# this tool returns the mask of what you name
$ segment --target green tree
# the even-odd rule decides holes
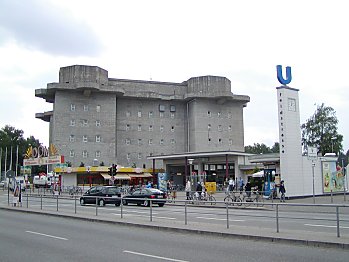
[[[252,146],[245,146],[245,151],[246,153],[259,154],[271,153],[272,152],[270,148],[264,144],[254,143],[254,145]]]
[[[20,172],[20,167],[23,162],[25,152],[29,146],[38,147],[40,144],[40,142],[32,136],[26,139],[23,138],[23,131],[9,125],[7,125],[0,130],[0,146],[2,150],[1,165],[1,171],[5,170],[5,158],[6,160],[6,170],[10,170],[17,171],[18,175]],[[16,166],[17,158],[17,146],[18,148],[18,166]],[[11,147],[12,149],[12,163],[11,160]],[[7,150],[7,156],[5,156]],[[37,170],[40,167],[36,167]],[[33,174],[33,169],[32,172]]]
[[[342,146],[343,136],[337,132],[338,119],[337,119],[335,110],[331,107],[326,106],[323,104],[321,104],[310,118],[305,123],[301,125],[302,133],[302,142],[305,153],[308,147],[316,147],[319,153],[323,155],[326,153],[337,153],[342,152],[343,148]]]
[[[271,149],[272,153],[279,153],[280,147],[279,142],[275,142]]]

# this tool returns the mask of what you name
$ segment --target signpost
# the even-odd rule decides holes
[[[313,202],[315,205],[315,179],[314,174],[315,162],[317,159],[317,148],[315,147],[308,147],[308,159],[312,161],[312,182],[313,198]]]

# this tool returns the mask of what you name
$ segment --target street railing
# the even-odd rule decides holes
[[[275,223],[275,229],[278,234],[280,231],[280,221],[283,219],[303,219],[324,220],[337,223],[335,225],[337,238],[341,236],[340,224],[344,222],[349,222],[349,218],[341,218],[342,214],[348,216],[349,212],[349,205],[345,204],[321,204],[284,203],[273,202],[275,203],[264,202],[263,207],[259,207],[257,202],[242,202],[242,206],[233,206],[230,204],[223,201],[215,201],[216,206],[209,205],[209,209],[211,213],[217,212],[217,210],[225,210],[224,217],[226,224],[226,228],[230,229],[230,219],[237,215],[232,210],[240,209],[252,211],[245,214],[240,214],[237,216],[256,216],[253,211],[262,210],[270,211],[262,217],[269,219],[273,219]],[[36,206],[40,206],[40,210],[49,209],[45,206],[55,207],[57,212],[61,210],[60,207],[60,203],[63,206],[66,201],[73,201],[74,213],[77,214],[78,210],[78,204],[80,204],[80,196],[75,195],[72,197],[68,196],[50,195],[23,194],[21,201],[18,206],[34,209]],[[312,216],[312,218],[289,216],[286,213],[296,207],[298,208],[302,207],[306,209],[324,209],[323,213],[319,212],[319,214],[329,214],[334,215],[335,218],[331,219],[325,218],[314,218],[314,210],[298,212],[302,214],[309,212]],[[174,205],[183,208],[182,214],[184,215],[183,221],[186,226],[190,221],[188,216],[193,208],[201,207],[204,205],[193,205],[193,200],[179,200],[177,199]],[[91,205],[95,207],[95,215],[98,216],[100,199],[120,199],[120,218],[123,219],[126,211],[122,200],[139,200],[139,198],[111,197],[105,197],[87,196],[90,198],[95,198],[94,204]],[[153,201],[159,201],[159,199],[144,198],[143,200],[147,200],[149,203],[149,221],[153,222],[153,211],[154,205]],[[11,205],[9,201],[7,205]],[[158,213],[161,209],[157,209]],[[274,215],[270,215],[272,211]],[[284,212],[284,216],[280,213]],[[205,201],[209,203],[211,201]],[[195,209],[193,212],[197,212]],[[345,210],[345,212],[340,211]]]

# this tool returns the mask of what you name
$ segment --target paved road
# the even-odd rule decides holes
[[[59,217],[45,216],[33,214],[13,212],[2,210],[0,224],[0,258],[1,262],[24,261],[33,261],[37,262],[46,261],[58,262],[67,261],[128,261],[175,261],[179,262],[228,261],[304,261],[308,262],[331,261],[348,261],[349,251],[342,249],[316,248],[297,245],[292,245],[248,240],[234,239],[210,235],[203,235],[154,230],[146,228],[138,228],[113,224],[96,223]]]
[[[29,209],[26,206],[26,201],[24,200],[22,208],[14,207],[8,207],[7,202],[7,194],[0,194],[0,208],[8,208],[12,210],[44,213],[82,218],[92,220],[110,221],[114,223],[126,223],[140,225],[144,225],[150,227],[186,231],[215,234],[228,236],[261,239],[269,241],[284,241],[301,243],[307,245],[330,245],[338,247],[349,247],[349,222],[348,212],[341,211],[340,216],[340,238],[336,236],[337,231],[336,218],[333,207],[330,208],[331,212],[327,208],[319,210],[318,207],[307,206],[297,210],[293,207],[289,206],[285,207],[279,207],[279,233],[276,232],[275,211],[275,205],[273,208],[229,209],[229,228],[227,229],[226,211],[224,207],[219,208],[211,207],[193,207],[192,205],[187,207],[187,224],[184,223],[184,207],[179,205],[166,205],[163,208],[157,207],[152,208],[152,221],[150,221],[150,209],[131,205],[122,208],[123,217],[121,219],[121,207],[110,206],[102,207],[98,207],[96,217],[96,208],[93,206],[80,206],[77,200],[77,213],[74,212],[74,201],[71,199],[59,200],[59,211],[57,212],[56,200],[52,198],[44,200],[42,206],[42,211],[40,199],[33,199],[28,203]],[[329,201],[328,198],[323,201]]]

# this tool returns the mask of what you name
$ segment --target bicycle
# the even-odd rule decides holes
[[[235,192],[226,192],[226,197],[224,198],[224,202],[228,204],[229,205],[234,205],[235,203],[239,206],[243,205],[242,204],[242,198],[241,200],[240,195],[238,196],[236,196]]]
[[[201,200],[208,202],[209,202],[210,205],[214,205],[216,204],[216,200],[212,193],[204,192],[201,195]]]
[[[249,207],[253,202],[257,207],[261,207],[264,206],[264,198],[259,194],[258,190],[256,191],[252,191],[254,192],[248,191],[250,192],[245,192],[245,194],[243,198],[244,205],[247,207]]]

